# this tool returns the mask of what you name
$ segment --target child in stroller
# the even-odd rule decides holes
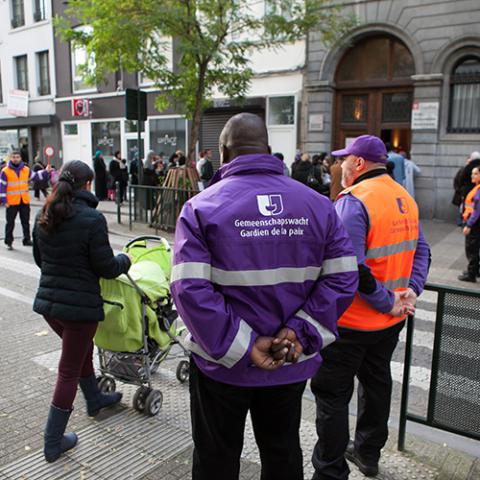
[[[95,343],[98,348],[101,376],[98,381],[100,389],[105,392],[116,391],[115,379],[139,386],[134,396],[133,403],[134,408],[149,415],[156,415],[161,408],[163,397],[161,391],[152,389],[151,376],[158,368],[161,362],[168,356],[173,345],[179,345],[186,357],[189,353],[178,340],[186,327],[177,328],[176,321],[178,317],[171,300],[169,285],[171,269],[171,250],[167,240],[156,236],[136,237],[123,248],[132,257],[132,265],[128,274],[112,280],[101,279],[100,284],[104,302],[105,320],[100,323],[95,338]],[[189,360],[181,360],[177,368],[177,379],[183,383],[188,379]],[[155,245],[149,247],[150,242]]]

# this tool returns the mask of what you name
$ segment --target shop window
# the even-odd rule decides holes
[[[46,17],[45,0],[34,0],[33,9],[33,17],[35,22],[38,22],[46,19]]]
[[[268,102],[268,125],[293,125],[295,122],[295,96],[282,96],[280,97],[269,97]]]
[[[64,124],[64,135],[67,136],[74,136],[78,135],[78,124],[74,123],[75,124]]]
[[[72,77],[72,89],[74,93],[78,92],[91,91],[96,89],[91,85],[87,84],[85,76],[85,68],[91,73],[95,67],[95,60],[93,54],[88,53],[85,46],[77,42],[71,42],[71,55]],[[91,27],[87,26],[76,27],[77,29],[87,34],[91,32]]]
[[[450,107],[449,126],[448,131],[452,133],[480,133],[480,57],[467,57],[458,62],[452,71],[450,91]]]
[[[0,129],[0,160],[4,159],[14,148],[18,148],[19,134],[18,129]]]
[[[44,95],[48,95],[51,93],[50,86],[49,63],[49,52],[47,51],[37,53],[37,59],[38,81],[38,93],[40,96]]]
[[[162,153],[166,158],[178,150],[185,152],[186,146],[186,122],[184,118],[165,118],[163,119],[157,119],[149,120],[150,134],[150,149],[154,150],[158,155]]]
[[[11,24],[12,28],[17,28],[25,25],[24,4],[23,0],[11,0]]]
[[[368,95],[343,95],[342,100],[341,121],[345,123],[355,123],[362,124],[367,122],[368,116]]]
[[[137,133],[137,120],[125,120],[125,133]],[[145,121],[140,123],[140,128],[141,132],[144,132]]]
[[[97,150],[101,151],[107,165],[114,155],[114,151],[121,150],[121,138],[120,121],[114,121],[112,122],[92,122],[91,126],[92,132],[92,155],[94,155]]]
[[[27,55],[20,56],[14,57],[16,76],[16,88],[20,90],[28,91],[28,74],[27,59]]]

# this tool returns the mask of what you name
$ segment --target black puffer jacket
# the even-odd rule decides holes
[[[103,302],[100,294],[99,277],[114,278],[128,271],[130,264],[129,258],[122,254],[115,256],[109,243],[107,224],[104,216],[95,209],[99,202],[94,195],[85,190],[76,192],[74,201],[75,211],[74,216],[62,223],[54,233],[49,235],[39,226],[37,217],[33,233],[34,246],[33,250],[35,261],[41,269],[41,275],[39,287],[33,306],[34,311],[43,315],[66,321],[97,322],[104,319]]]

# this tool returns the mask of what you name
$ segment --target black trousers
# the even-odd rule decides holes
[[[15,220],[19,212],[23,231],[23,241],[30,240],[30,227],[29,223],[30,215],[30,205],[28,204],[21,203],[18,205],[10,205],[6,210],[6,216],[5,239],[5,244],[9,245],[12,244],[14,239],[13,234],[15,224]]]
[[[465,248],[466,256],[468,261],[468,265],[467,269],[469,277],[475,278],[479,273],[480,251],[480,226],[474,225],[471,230],[471,233],[465,237]]]
[[[356,450],[365,460],[374,463],[380,459],[380,451],[385,444],[388,436],[388,424],[392,386],[390,363],[393,352],[397,344],[400,332],[405,322],[401,323],[383,331],[365,332],[339,328],[340,338],[321,352],[324,362],[312,380],[311,387],[316,399],[317,411],[316,425],[318,437],[314,450],[312,460],[315,470],[313,480],[348,480],[349,470],[344,455],[349,440],[348,407],[354,388],[354,377],[358,376],[358,407],[356,428],[354,441]]]
[[[248,411],[250,411],[256,441],[259,448],[262,467],[261,480],[303,480],[303,461],[299,435],[302,396],[306,382],[270,387],[241,387],[216,382],[202,373],[192,359],[190,371],[190,388],[192,429],[194,445],[192,480],[238,480],[240,470],[240,458],[243,446],[245,424]]]

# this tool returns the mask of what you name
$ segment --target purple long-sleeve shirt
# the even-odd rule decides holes
[[[2,168],[0,175],[0,203],[5,205],[7,194],[6,196],[7,188],[7,178],[6,174]],[[35,172],[29,169],[29,176],[28,181],[34,181],[43,180],[49,176],[47,170],[40,170]],[[14,170],[18,177],[23,169],[24,168],[29,168],[22,162],[17,166],[10,161],[8,166]]]
[[[369,228],[369,220],[367,212],[361,201],[352,195],[345,195],[337,200],[335,204],[335,209],[343,222],[352,242],[359,265],[365,265],[366,251],[367,249],[366,240]],[[425,239],[420,224],[419,227],[419,236],[410,279],[409,287],[413,289],[417,295],[421,294],[428,275],[430,256],[430,250],[428,244]],[[373,293],[369,294],[359,292],[360,296],[374,308],[383,313],[387,313],[393,308],[394,300],[394,293],[384,287],[382,283],[375,279],[376,287]]]
[[[466,225],[471,228],[479,220],[480,216],[480,188],[476,193],[473,198],[473,203],[474,205],[472,214],[471,214],[467,220]]]

